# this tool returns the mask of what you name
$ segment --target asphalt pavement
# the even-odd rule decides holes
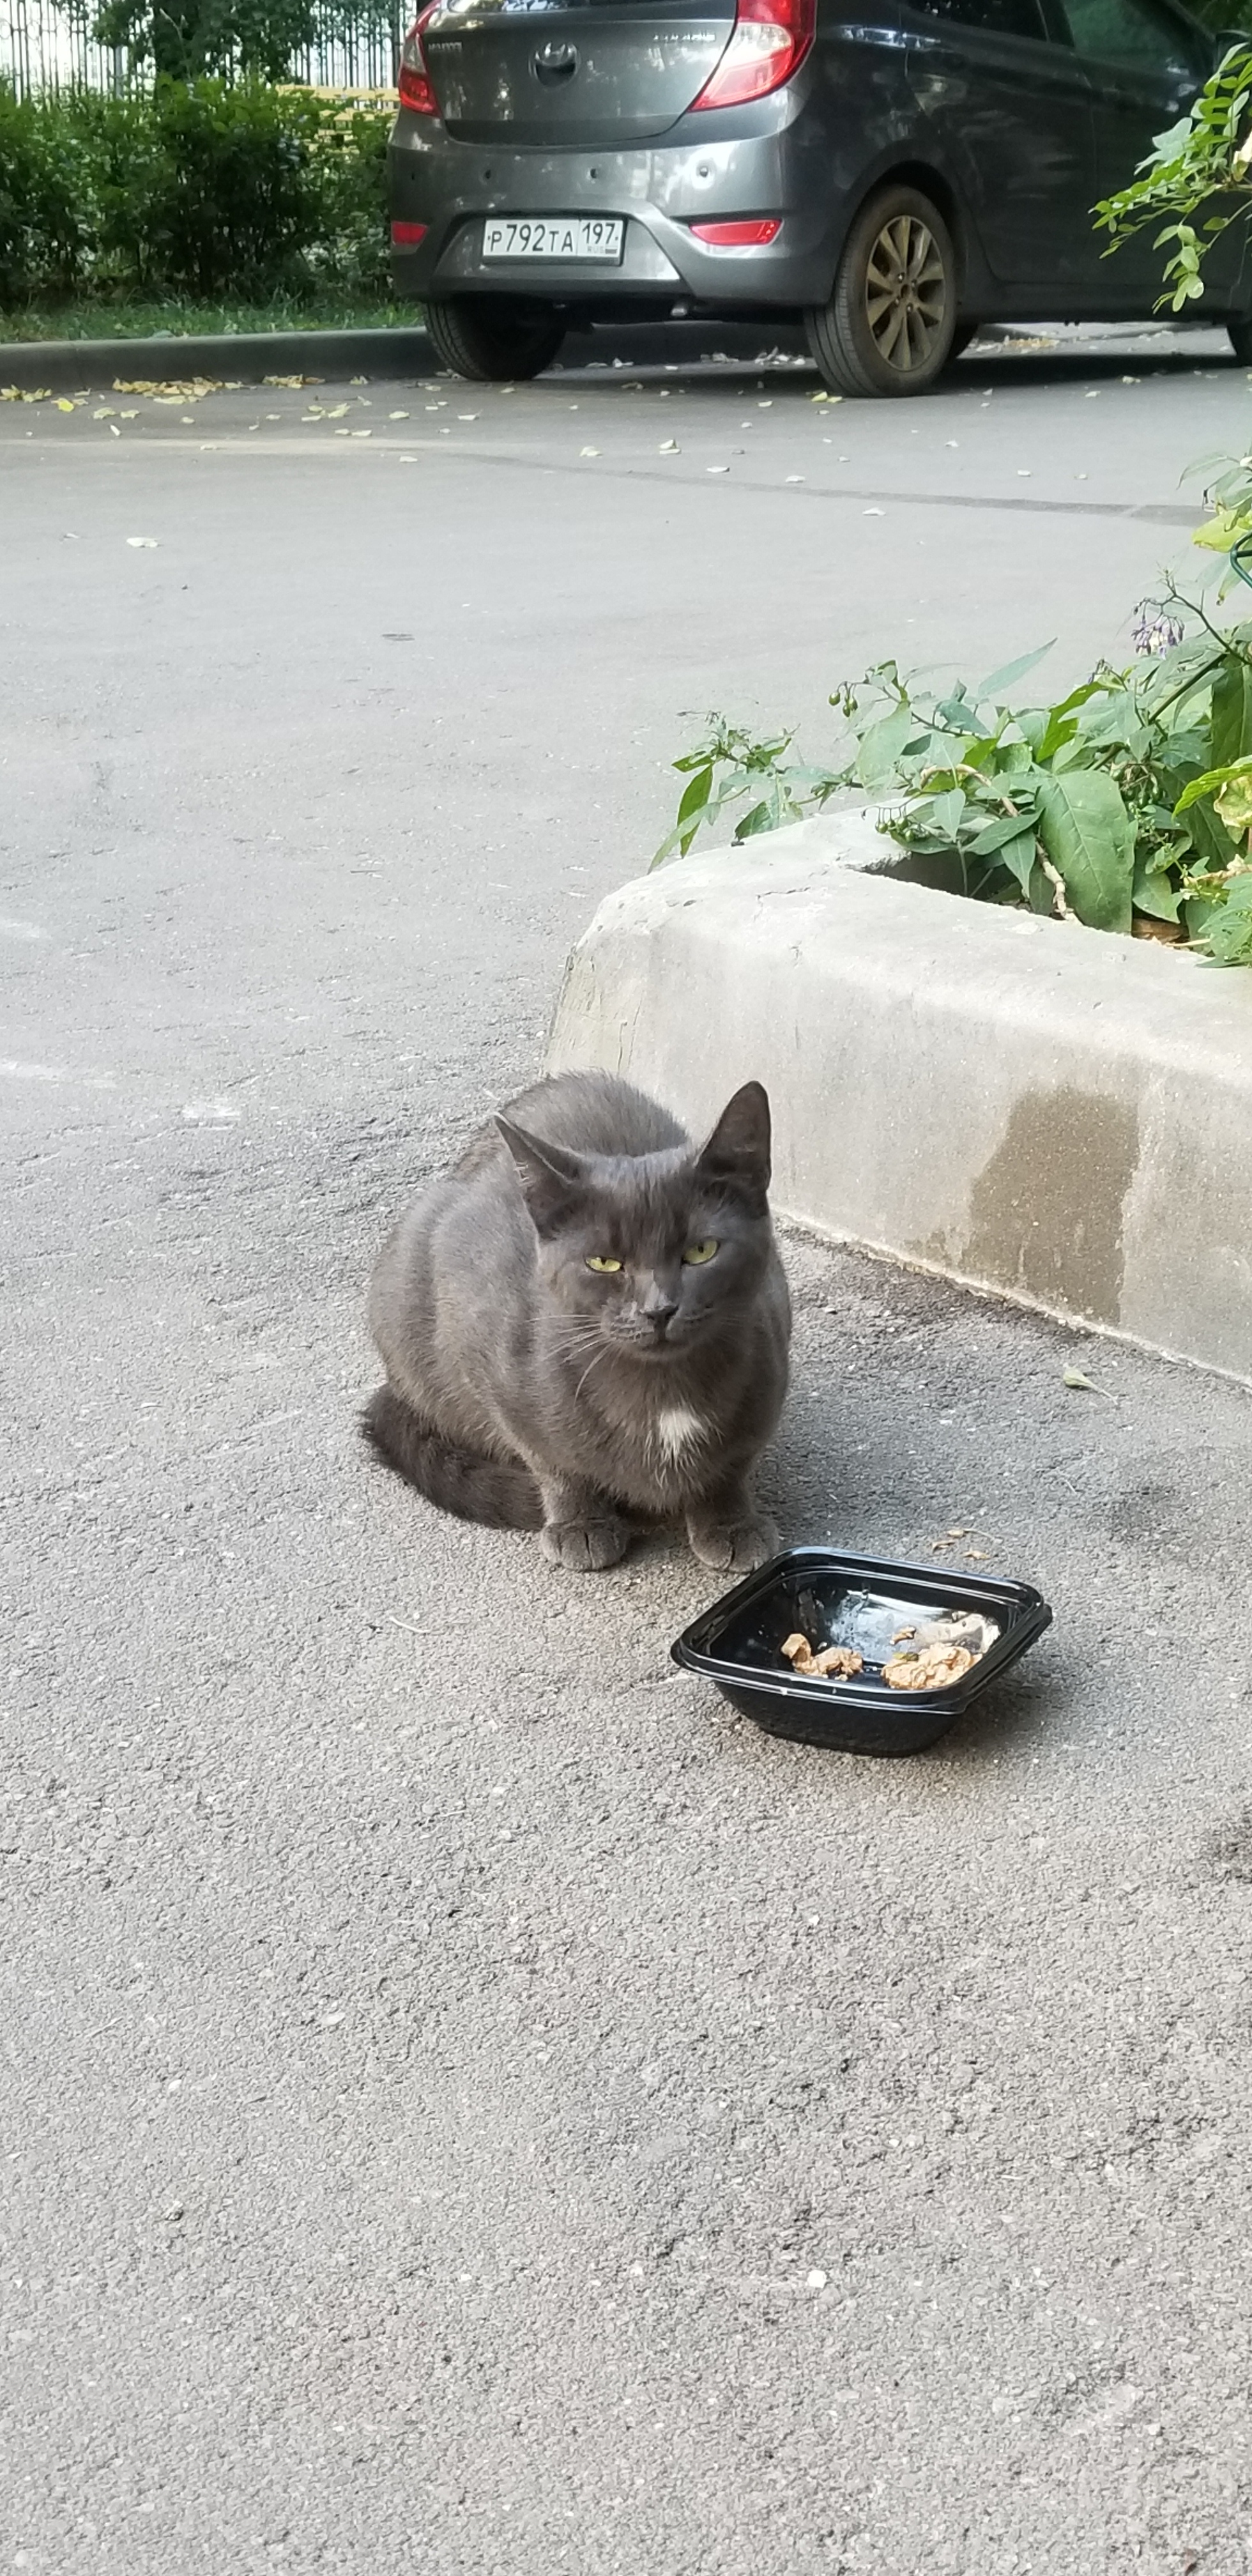
[[[1055,690],[1127,645],[1134,604],[1187,558],[1194,457],[1247,445],[1249,384],[1213,334],[976,349],[928,402],[833,405],[798,365],[604,366],[504,392],[439,379],[0,407],[3,1297],[3,1819],[0,2564],[42,2576],[399,2576],[1188,2576],[1245,2576],[1252,2559],[1248,2143],[1252,1855],[1247,1529],[1252,1409],[1246,1390],[795,1237],[795,1391],[766,1483],[786,1533],[1035,1580],[1056,1621],[1015,1678],[928,1757],[884,1764],[774,1743],[668,1662],[668,1643],[717,1586],[664,1538],[602,1578],[562,1578],[528,1541],[444,1522],[374,1464],[353,1426],[374,1374],[361,1318],[369,1262],[403,1199],[537,1063],[565,951],[601,894],[644,861],[673,811],[672,760],[709,706],[824,744],[829,689],[883,656],[980,673],[1052,636]]]

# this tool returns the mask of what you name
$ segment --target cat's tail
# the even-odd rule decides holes
[[[385,1460],[438,1507],[459,1518],[498,1527],[538,1531],[544,1520],[538,1483],[521,1462],[498,1461],[454,1444],[431,1427],[386,1383],[373,1394],[360,1418],[363,1433]]]

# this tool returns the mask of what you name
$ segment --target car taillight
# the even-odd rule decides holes
[[[424,53],[423,32],[443,0],[431,0],[406,34],[401,51],[398,75],[398,93],[400,104],[415,113],[438,116],[440,111]]]
[[[391,238],[393,245],[399,248],[414,248],[420,245],[427,235],[429,227],[422,223],[393,220],[391,224]]]
[[[775,239],[781,228],[781,218],[712,222],[692,222],[688,227],[701,242],[711,247],[728,249],[767,245]]]
[[[711,76],[692,104],[695,110],[717,109],[745,103],[771,93],[791,79],[812,46],[815,24],[815,0],[738,0],[735,24],[728,43]]]

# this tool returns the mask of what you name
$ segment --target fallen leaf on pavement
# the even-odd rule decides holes
[[[209,393],[223,389],[222,380],[198,377],[193,379],[139,380],[114,380],[113,390],[130,394],[138,394],[153,398],[170,401],[198,400]]]
[[[1067,1367],[1063,1373],[1063,1384],[1070,1390],[1094,1392],[1103,1396],[1108,1400],[1116,1402],[1117,1398],[1111,1391],[1100,1386],[1082,1371],[1074,1367]]]

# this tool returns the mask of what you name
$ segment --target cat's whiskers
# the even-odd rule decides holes
[[[601,1349],[595,1353],[579,1380],[575,1391],[574,1402],[577,1402],[587,1381],[599,1360],[610,1355],[610,1346],[606,1342]]]
[[[575,1362],[589,1350],[609,1347],[599,1327],[593,1325],[575,1329],[571,1334],[554,1345],[557,1355]]]

